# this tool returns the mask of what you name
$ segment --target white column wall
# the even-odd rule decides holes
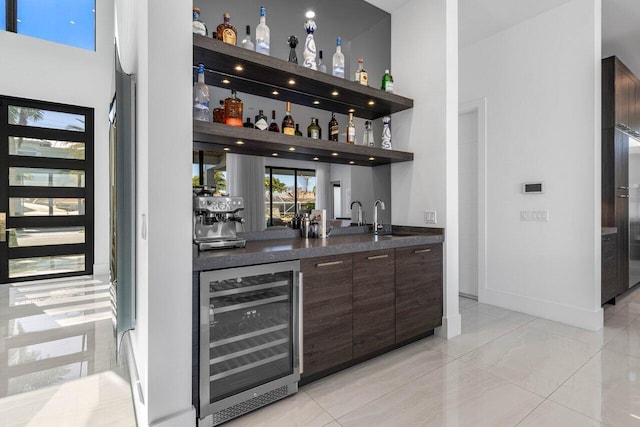
[[[487,106],[486,160],[487,276],[484,302],[593,330],[601,329],[603,320],[600,304],[600,104],[600,35],[601,0],[574,0],[460,50],[460,103],[486,98]],[[520,220],[520,210],[549,210],[550,222],[526,222]],[[540,195],[522,195],[521,183],[534,181],[545,182],[545,193]]]

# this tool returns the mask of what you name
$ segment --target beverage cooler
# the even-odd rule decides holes
[[[302,284],[299,261],[203,272],[199,278],[199,331],[198,370],[199,426],[214,426],[297,392],[301,372],[302,338]]]

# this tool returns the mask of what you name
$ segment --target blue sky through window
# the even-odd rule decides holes
[[[89,50],[95,51],[95,0],[17,0],[17,10],[18,20],[17,25],[18,33]],[[5,0],[0,0],[0,4],[4,5]],[[4,17],[4,8],[0,15]]]
[[[6,30],[6,0],[0,0],[0,30]]]

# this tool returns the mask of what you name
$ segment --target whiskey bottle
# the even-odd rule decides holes
[[[258,25],[256,28],[256,52],[258,52],[266,55],[270,55],[270,30],[266,23],[266,10],[263,5],[260,9],[260,20]]]
[[[300,130],[299,129],[299,124],[296,123],[295,128],[295,136],[303,136]]]
[[[219,103],[219,107],[214,109],[213,114],[214,118],[214,122],[219,123],[225,123],[225,118],[224,101],[220,99]]]
[[[243,127],[243,104],[241,100],[237,98],[237,94],[235,90],[232,90],[231,97],[225,99],[225,104],[224,102],[225,110],[225,124],[232,126]]]
[[[230,14],[225,12],[224,17],[224,22],[217,27],[217,39],[222,41],[225,43],[230,44],[235,46],[237,42],[237,32],[235,28],[230,23]]]
[[[277,132],[279,133],[280,131],[279,127],[276,121],[276,114],[275,110],[272,110],[272,119],[268,129],[268,131]]]
[[[267,117],[264,115],[263,110],[259,110],[259,114],[255,116],[255,128],[261,130],[267,130],[268,126]]]
[[[388,69],[386,69],[384,74],[382,78],[382,84],[381,89],[386,92],[393,93],[393,78],[390,73]]]
[[[308,137],[314,139],[321,139],[321,128],[318,126],[316,118],[311,118],[311,124],[308,126],[307,131]]]
[[[209,114],[209,104],[210,98],[208,85],[205,84],[204,73],[205,69],[203,64],[199,64],[198,71],[198,79],[193,88],[194,97],[193,110],[193,119],[201,121],[210,121]]]
[[[349,119],[346,130],[346,142],[349,144],[355,144],[356,138],[356,132],[355,125],[353,121],[353,113],[349,113]]]
[[[208,36],[208,30],[205,24],[199,19],[201,11],[199,7],[193,7],[193,13],[192,32],[199,35]]]
[[[245,49],[252,50],[252,52],[255,48],[253,43],[251,40],[251,28],[248,24],[246,27],[246,35],[242,42],[242,47]]]
[[[335,117],[335,113],[332,112],[332,116],[330,121],[328,125],[329,131],[329,140],[334,141],[339,141],[339,125]]]
[[[282,133],[288,135],[295,135],[295,123],[290,113],[291,107],[291,103],[287,101],[286,106],[286,112],[282,122]]]
[[[359,57],[358,62],[358,69],[356,70],[355,77],[355,81],[365,86],[368,86],[368,75],[363,66],[363,59]]]

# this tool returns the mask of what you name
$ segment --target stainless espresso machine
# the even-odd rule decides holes
[[[244,209],[243,197],[234,197],[214,196],[208,190],[204,189],[194,195],[193,204],[193,239],[199,250],[220,249],[246,246],[246,240],[237,237],[237,232],[244,232],[244,219],[237,214]]]

